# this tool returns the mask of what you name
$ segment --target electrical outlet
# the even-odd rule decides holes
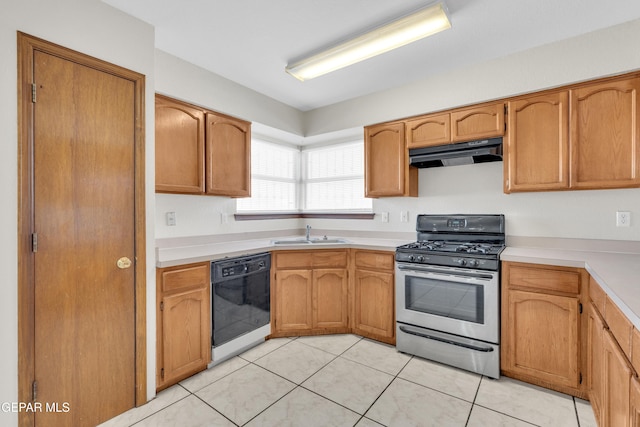
[[[631,217],[631,215],[629,211],[617,211],[616,214],[616,226],[619,227],[630,227]]]
[[[403,222],[408,222],[409,220],[409,215],[408,211],[401,211],[400,216],[400,221]]]
[[[382,212],[381,215],[381,221],[384,223],[388,223],[389,221],[389,213],[387,212]]]
[[[176,216],[175,212],[167,212],[166,215],[166,225],[169,226],[176,226]]]

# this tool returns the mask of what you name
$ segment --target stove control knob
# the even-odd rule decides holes
[[[409,255],[408,260],[409,258],[409,261],[413,262],[415,259],[414,255]]]
[[[419,262],[423,262],[424,261],[424,257],[421,255],[417,257],[417,261]]]
[[[469,259],[469,266],[473,267],[477,267],[479,265],[479,261],[475,259],[471,259],[470,261]]]
[[[465,259],[462,258],[457,261],[459,265],[464,266],[468,263],[467,262]]]

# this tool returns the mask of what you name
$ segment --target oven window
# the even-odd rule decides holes
[[[484,287],[481,285],[461,283],[407,276],[405,280],[405,305],[406,309],[459,320],[482,324],[484,323]]]

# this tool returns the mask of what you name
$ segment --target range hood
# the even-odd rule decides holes
[[[491,138],[482,140],[413,149],[409,149],[410,166],[421,168],[462,165],[467,164],[482,163],[498,161],[502,161],[502,138]]]

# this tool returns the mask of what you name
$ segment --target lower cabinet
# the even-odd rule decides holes
[[[601,316],[593,303],[588,304],[587,319],[587,368],[586,372],[587,378],[587,385],[589,389],[589,399],[598,425],[602,425],[603,404],[604,394],[603,350],[604,342],[603,343],[605,329],[603,320]]]
[[[582,312],[581,293],[582,284],[586,282],[587,274],[583,269],[505,262],[503,266],[502,293],[502,342],[501,369],[504,375],[581,397],[587,397],[586,386],[582,384],[581,361],[582,354],[581,349]]]
[[[348,250],[315,250],[313,251],[280,251],[273,254],[273,264],[272,281],[273,285],[272,300],[272,336],[305,335],[328,333],[348,333]]]
[[[354,333],[391,344],[395,344],[395,295],[394,270],[394,257],[392,253],[356,250],[353,254],[354,273],[353,278],[353,302],[352,329]]]
[[[604,392],[602,425],[614,427],[619,426],[629,426],[630,420],[630,385],[633,372],[627,360],[612,334],[608,330],[604,332],[603,347],[603,356]]]
[[[272,254],[272,337],[342,333],[351,332],[386,343],[395,344],[395,310],[394,253],[381,251],[320,249],[309,251],[277,251]]]
[[[157,390],[162,390],[206,368],[211,359],[210,293],[210,262],[157,269]]]
[[[631,420],[631,427],[640,427],[640,383],[639,378],[635,377],[631,379],[630,404],[631,408],[630,412]]]

